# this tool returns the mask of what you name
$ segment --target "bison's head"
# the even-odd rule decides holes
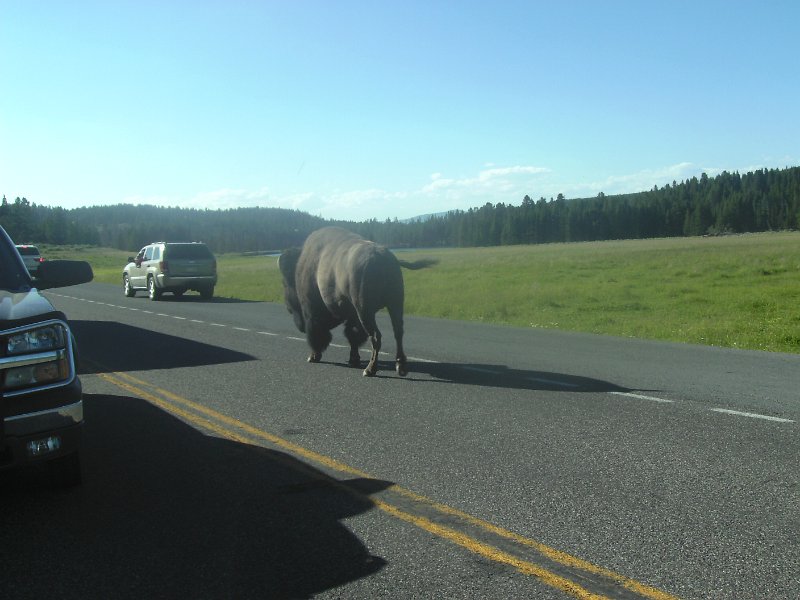
[[[281,272],[284,289],[285,302],[288,310],[292,315],[296,325],[301,332],[305,332],[305,324],[299,300],[296,289],[295,278],[296,267],[301,251],[299,248],[292,248],[283,251],[278,260],[278,266]]]

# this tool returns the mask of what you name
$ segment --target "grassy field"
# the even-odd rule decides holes
[[[550,328],[750,349],[800,353],[800,232],[788,232],[705,238],[684,238],[468,249],[448,249],[402,252],[403,259],[436,258],[440,263],[423,271],[405,271],[407,314],[514,325],[523,327]],[[275,257],[224,255],[218,257],[219,275],[218,296],[282,303],[282,289]],[[93,265],[97,281],[120,283],[122,267],[130,253],[93,248],[44,246],[43,255],[49,258],[73,258],[87,260]]]

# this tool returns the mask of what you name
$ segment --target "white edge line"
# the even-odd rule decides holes
[[[408,356],[408,360],[413,360],[411,361],[426,363],[437,364],[440,362],[439,361],[421,358],[418,357]]]
[[[672,400],[660,398],[638,394],[625,392],[617,392],[613,391],[608,393],[612,394],[627,397],[644,400],[662,403],[674,403],[674,401]]]
[[[759,419],[777,422],[788,423],[794,423],[794,420],[758,414],[719,408],[711,408],[710,410],[715,412],[733,415]]]

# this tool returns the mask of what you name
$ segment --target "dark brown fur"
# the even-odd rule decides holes
[[[300,250],[296,248],[285,251],[279,259],[279,267],[282,273],[286,304],[299,330],[305,333],[311,352],[308,362],[319,362],[332,337],[330,330],[344,322],[345,335],[350,344],[350,366],[360,367],[361,362],[358,348],[369,338],[372,346],[371,358],[363,374],[369,376],[376,374],[378,354],[381,347],[381,334],[376,324],[375,314],[385,306],[389,314],[397,347],[396,360],[396,372],[403,377],[407,374],[407,360],[403,350],[403,320],[404,286],[401,266],[412,269],[423,268],[431,265],[434,261],[420,261],[413,263],[400,261],[386,248],[339,227],[327,227],[311,233]]]

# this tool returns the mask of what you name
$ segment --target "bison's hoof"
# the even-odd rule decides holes
[[[375,369],[366,368],[363,372],[363,376],[366,377],[370,377],[375,375],[376,371]]]
[[[348,361],[348,366],[355,368],[360,368],[361,366],[361,361],[357,359],[352,359]]]
[[[404,377],[408,374],[408,370],[405,361],[398,360],[396,363],[396,372],[397,372],[399,376]]]
[[[321,361],[322,354],[320,353],[313,353],[309,355],[308,359],[307,359],[309,363],[317,363]]]

